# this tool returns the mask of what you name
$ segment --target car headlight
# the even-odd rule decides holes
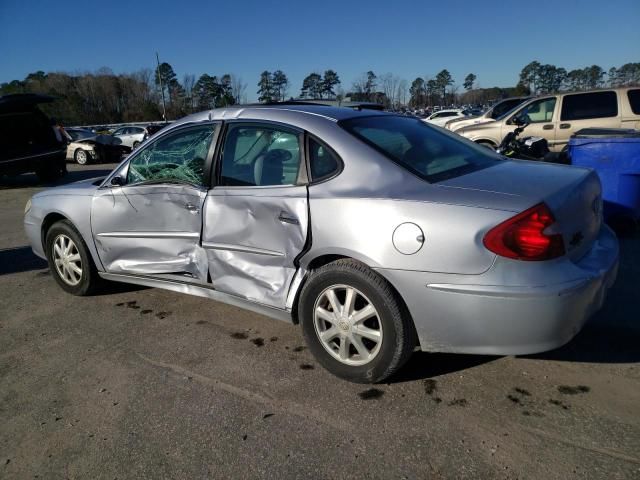
[[[30,211],[32,204],[31,199],[29,199],[26,204],[24,209],[24,213],[25,215]]]

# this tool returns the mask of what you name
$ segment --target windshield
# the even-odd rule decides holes
[[[527,98],[508,100],[495,105],[491,115],[495,120],[499,121],[503,119],[528,99]]]
[[[395,162],[427,181],[434,183],[495,165],[501,158],[485,147],[479,146],[437,127],[431,127],[420,120],[406,117],[386,116],[361,117],[341,121],[340,125],[352,134],[382,153]]]
[[[68,134],[73,140],[77,140],[87,138],[94,136],[96,135],[89,131],[79,130],[65,130]]]

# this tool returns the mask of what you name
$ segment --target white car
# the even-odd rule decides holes
[[[442,127],[449,121],[458,118],[462,118],[467,116],[464,110],[460,109],[449,109],[445,110],[440,110],[432,114],[428,117],[422,120],[427,123],[428,123]]]
[[[122,145],[130,147],[134,150],[145,139],[146,130],[144,127],[136,126],[127,126],[119,128],[113,132],[112,136],[119,139]]]

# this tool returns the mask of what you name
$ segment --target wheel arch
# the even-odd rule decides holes
[[[367,261],[348,254],[345,252],[326,253],[315,256],[310,259],[306,258],[304,275],[296,288],[291,314],[293,324],[299,324],[298,311],[298,306],[301,293],[311,271],[338,260],[345,259],[353,260],[360,263],[379,274],[390,286],[396,298],[403,313],[410,321],[410,323],[416,332],[415,338],[418,339],[415,322],[403,297],[393,281],[377,268],[373,266]]]
[[[62,220],[66,220],[72,223],[67,217],[62,214],[58,212],[51,212],[46,215],[43,220],[41,226],[41,243],[43,248],[46,252],[46,247],[45,242],[47,233],[52,226],[57,222]]]
[[[488,144],[492,145],[493,148],[497,148],[498,144],[492,139],[484,138],[480,138],[472,140],[476,143],[481,144]]]

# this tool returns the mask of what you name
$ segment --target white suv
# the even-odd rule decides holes
[[[130,147],[134,149],[143,141],[146,133],[146,129],[142,127],[134,126],[128,126],[126,127],[121,127],[114,131],[112,135],[120,140],[121,144]]]

